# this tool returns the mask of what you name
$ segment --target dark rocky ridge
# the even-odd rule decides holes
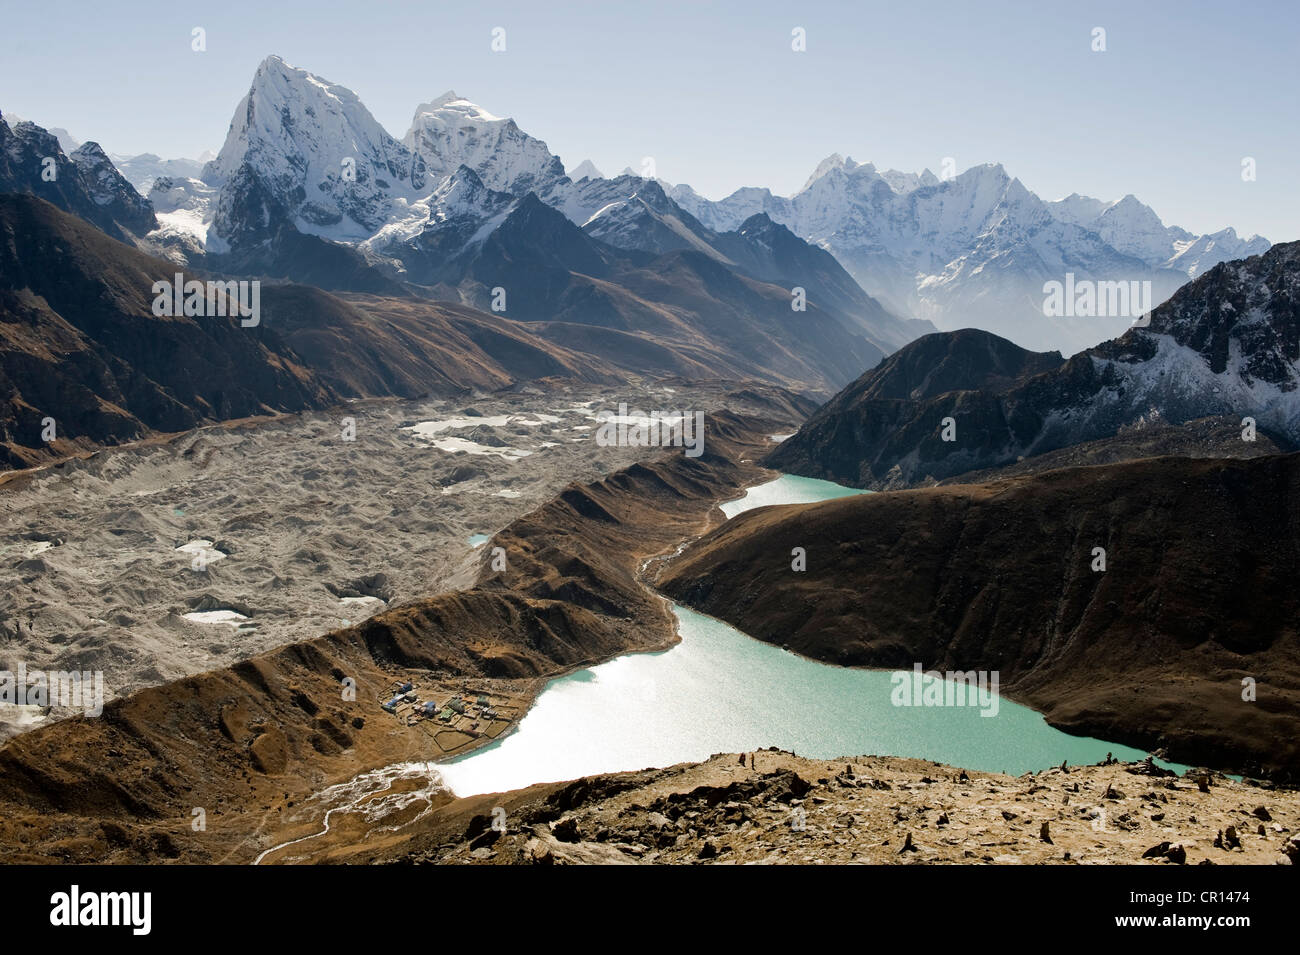
[[[26,193],[49,201],[61,209],[92,223],[111,236],[125,240],[142,235],[158,227],[153,208],[118,171],[96,142],[85,143],[68,156],[61,149],[57,137],[33,123],[21,122],[12,128],[0,115],[0,193]],[[54,180],[45,180],[46,159],[53,160]]]
[[[1296,448],[1300,436],[1300,243],[1289,243],[1245,260],[1220,264],[1153,311],[1149,328],[1137,328],[1062,362],[1059,355],[1028,353],[988,333],[965,331],[929,336],[909,345],[847,387],[766,459],[773,468],[868,488],[911,486],[994,468],[1079,443],[1107,438],[1156,418],[1175,425],[1209,416],[1251,417],[1280,447]],[[956,422],[955,441],[942,441],[942,421],[949,416]]]
[[[1181,456],[1196,458],[1254,458],[1288,452],[1287,445],[1260,431],[1253,442],[1243,442],[1241,420],[1228,416],[1213,416],[1175,425],[1157,418],[1123,428],[1115,436],[1084,442],[1030,457],[1002,467],[965,473],[938,483],[943,484],[980,483],[1017,476],[1035,474],[1062,468],[1107,464],[1152,457]]]
[[[484,311],[492,309],[495,288],[507,290],[505,318],[565,327],[560,343],[614,359],[628,348],[641,352],[636,372],[754,379],[825,395],[864,365],[876,363],[884,352],[858,331],[849,331],[850,320],[810,298],[806,312],[792,311],[790,289],[751,275],[696,248],[675,249],[658,255],[614,248],[594,238],[532,194],[524,197],[488,237],[451,260],[429,265],[422,278],[435,282],[438,296],[454,297]],[[627,335],[642,339],[628,344]]]
[[[1036,374],[1057,369],[1065,362],[1058,353],[1033,353],[986,331],[966,329],[955,332],[927,335],[895,352],[829,401],[792,436],[768,454],[765,462],[776,469],[858,487],[873,487],[959,472],[974,461],[1001,460],[1009,423],[1005,412],[991,396],[1021,384]],[[941,421],[950,414],[959,420],[957,445],[942,441]]]

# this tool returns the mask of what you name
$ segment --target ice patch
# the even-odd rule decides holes
[[[449,453],[462,452],[474,455],[495,455],[512,462],[532,454],[532,451],[519,449],[490,447],[465,439],[453,437],[435,439],[430,442],[433,447]]]
[[[426,439],[446,431],[473,428],[480,426],[499,427],[507,425],[516,425],[531,427],[559,423],[562,419],[554,415],[539,413],[531,416],[514,414],[477,417],[456,417],[423,421],[401,429]]]
[[[226,553],[216,549],[212,541],[204,539],[195,539],[174,549],[178,552],[181,552],[196,556],[202,554],[205,564],[211,564],[227,557]]]
[[[238,628],[242,622],[248,620],[247,616],[231,610],[214,610],[210,611],[198,611],[186,613],[181,615],[186,619],[196,623],[213,625],[218,624],[228,624]]]

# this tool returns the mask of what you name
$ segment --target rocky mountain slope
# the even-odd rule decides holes
[[[1069,731],[1166,751],[1173,760],[1295,779],[1300,773],[1300,748],[1294,743],[1300,706],[1300,598],[1290,582],[1300,570],[1300,454],[1242,460],[1154,458],[1102,466],[1066,469],[987,483],[861,495],[820,504],[760,509],[741,514],[684,552],[658,582],[676,600],[730,622],[750,635],[828,662],[856,666],[1000,671],[1002,692],[1043,712],[1050,723]],[[806,548],[807,571],[791,571],[794,547]],[[1243,699],[1245,679],[1257,682],[1257,699]]]
[[[630,255],[597,241],[557,211],[531,195],[512,205],[498,227],[448,264],[442,274],[444,283],[455,287],[457,298],[485,311],[493,308],[500,288],[504,293],[504,317],[569,330],[569,336],[557,339],[572,348],[593,351],[617,363],[628,335],[640,340],[634,348],[646,363],[635,369],[644,373],[688,373],[737,378],[746,376],[816,391],[852,376],[855,363],[875,364],[884,352],[845,325],[845,321],[813,300],[804,311],[793,311],[788,288],[754,279],[699,250],[674,251],[650,258]],[[674,357],[668,367],[648,353],[653,349]]]
[[[147,257],[37,197],[0,194],[0,422],[1,464],[15,468],[96,443],[120,443],[152,430],[179,432],[202,421],[321,407],[336,400],[336,394],[301,363],[279,337],[265,329],[241,327],[239,317],[157,317],[152,312],[154,281],[175,276],[171,264]],[[53,437],[46,429],[53,418]]]
[[[491,391],[545,378],[612,385],[624,379],[617,366],[593,354],[571,349],[547,340],[546,332],[463,306],[421,299],[357,294],[333,295],[309,286],[283,285],[264,288],[265,324],[338,394],[346,398],[398,396],[405,398],[462,393],[469,389]]]
[[[746,373],[751,366],[724,356],[718,347],[709,355],[692,345],[684,325],[672,326],[687,340],[660,345],[643,334],[604,328],[589,336],[563,322],[519,322],[466,306],[409,296],[351,294],[343,298],[310,286],[265,283],[261,288],[259,325],[247,329],[230,317],[158,317],[152,313],[154,281],[174,281],[177,267],[108,238],[83,221],[31,196],[0,195],[0,426],[5,467],[21,467],[83,449],[135,439],[152,431],[183,431],[202,422],[324,407],[346,398],[457,394],[469,389],[493,390],[548,377],[612,384],[648,370],[706,376],[729,366]],[[47,418],[54,418],[56,438],[43,439]],[[791,369],[812,376],[810,367],[791,362]],[[827,349],[852,347],[840,339]],[[831,319],[825,327],[844,335]]]
[[[532,197],[462,265],[460,304],[412,295],[385,279],[371,293],[338,296],[311,286],[262,282],[259,326],[245,329],[233,318],[158,318],[152,314],[154,281],[174,281],[178,266],[117,243],[75,217],[31,196],[0,196],[0,313],[4,464],[15,468],[105,443],[120,443],[154,431],[180,431],[205,421],[322,407],[343,398],[454,394],[470,388],[496,389],[546,377],[611,384],[638,375],[757,379],[825,393],[860,365],[878,360],[881,352],[818,308],[795,314],[783,289],[747,278],[701,255],[667,256],[653,269],[635,266]],[[354,249],[291,230],[277,239],[321,273],[321,285],[365,266]],[[507,315],[491,313],[492,289],[504,281],[514,290]],[[42,439],[47,417],[55,419],[56,440]]]
[[[1255,441],[1243,442],[1241,419],[1228,416],[1211,416],[1174,425],[1160,418],[1149,419],[1121,429],[1116,435],[1071,445],[995,468],[964,473],[937,483],[941,484],[980,483],[1023,475],[1037,474],[1062,468],[1118,463],[1143,458],[1177,456],[1193,458],[1254,458],[1286,453],[1289,449],[1263,432],[1257,433]]]
[[[1263,255],[1219,265],[1185,287],[1152,314],[1149,327],[1137,328],[1062,362],[1059,355],[1032,355],[983,332],[944,333],[916,341],[847,387],[766,459],[772,467],[862,487],[910,485],[1000,466],[1158,421],[1177,424],[1217,414],[1251,420],[1281,447],[1295,448],[1300,438],[1300,242],[1275,246]],[[1010,375],[1003,370],[996,355],[1011,356]],[[944,420],[954,422],[946,441]]]
[[[17,193],[34,195],[92,223],[111,236],[122,239],[143,235],[159,227],[152,208],[121,175],[96,142],[88,142],[65,154],[55,134],[29,122],[20,122],[12,126],[0,115],[0,193]]]

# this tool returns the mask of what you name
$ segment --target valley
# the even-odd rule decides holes
[[[464,533],[471,525],[450,521],[459,544],[439,566],[444,592],[397,601],[363,621],[302,639],[281,624],[259,637],[269,648],[246,659],[134,692],[110,702],[100,720],[75,715],[18,735],[0,749],[1,838],[28,861],[357,861],[366,854],[416,859],[431,837],[445,844],[434,856],[458,860],[456,826],[474,851],[492,846],[470,808],[505,804],[507,812],[563,784],[530,785],[505,796],[457,795],[535,776],[550,744],[567,751],[575,717],[595,726],[603,721],[591,700],[535,741],[519,721],[547,720],[545,708],[522,715],[546,694],[548,682],[611,659],[651,661],[683,636],[694,644],[708,636],[685,629],[688,612],[677,610],[678,622],[645,582],[658,575],[667,591],[707,608],[719,589],[711,586],[706,597],[682,585],[735,529],[789,517],[817,540],[835,540],[806,511],[883,504],[894,495],[849,496],[825,503],[770,507],[764,472],[753,463],[775,434],[797,422],[781,395],[728,397],[726,392],[711,397],[748,406],[753,418],[726,411],[708,415],[706,451],[699,459],[664,451],[583,485],[576,483],[495,531],[489,544],[505,548],[507,570],[495,571],[482,548],[475,555]],[[466,748],[489,747],[443,769],[438,764],[457,753],[410,721],[383,712],[379,704],[404,680],[424,700],[491,698],[509,724],[499,740],[467,737]],[[524,855],[482,851],[466,861],[611,861],[614,852],[633,860],[650,850],[617,836],[625,846],[565,849],[564,813],[542,814],[527,828],[548,852],[530,844]],[[662,737],[680,751],[692,709],[670,687],[653,678],[615,678],[611,701],[624,700],[605,720],[651,730],[658,707],[685,707],[686,724]],[[1142,751],[1096,742],[1092,752],[1063,737],[1036,760],[1040,771],[1064,759],[1100,761],[1113,750],[1136,766]],[[682,861],[712,858],[742,818],[676,842]],[[765,579],[762,560],[749,559],[758,574],[709,571],[709,580],[751,591],[754,586],[791,608],[776,579]],[[973,745],[986,746],[995,764],[1003,744],[982,730],[980,711],[933,710],[952,734],[954,716],[967,716]],[[1250,811],[1251,789],[1218,776],[1223,812]],[[927,711],[904,710],[900,736],[885,748],[925,746],[916,721]],[[491,766],[499,749],[509,775],[477,783],[459,767]],[[756,690],[761,679],[730,704],[769,702],[777,713],[796,704]],[[435,437],[474,416],[443,411],[424,428]],[[791,645],[815,657],[824,654],[801,640],[799,627],[784,628],[779,615],[773,621]],[[599,762],[539,771],[604,779]],[[723,514],[715,505],[729,498],[748,499],[751,485],[756,510]],[[804,746],[846,748],[814,723]],[[767,545],[761,533],[745,536],[789,565],[785,541]],[[998,733],[1017,732],[1008,722],[1020,709],[1003,700]],[[775,632],[757,616],[746,628],[762,640]],[[838,655],[833,662],[890,665],[886,660]],[[663,779],[695,780],[695,769],[664,770]],[[1275,846],[1257,848],[1275,855],[1284,849],[1285,832],[1274,831]],[[605,771],[620,769],[617,751],[606,746]],[[1127,840],[1102,854],[1112,860],[1135,845]],[[880,831],[875,823],[853,837],[855,846]],[[231,556],[209,565],[208,574],[237,559],[240,550],[233,547]],[[535,438],[529,425],[518,423],[515,439]],[[629,786],[616,774],[594,788]],[[717,703],[727,692],[720,683],[705,694]],[[1043,701],[1013,683],[1010,695]],[[877,526],[832,518],[831,527]],[[819,621],[816,632],[837,638],[840,632]],[[863,698],[860,688],[845,695],[845,706]],[[514,411],[539,417],[548,413],[535,406]],[[939,860],[932,846],[914,859]],[[201,811],[206,828],[194,830],[195,809]],[[813,548],[812,578],[823,569]],[[652,652],[650,657],[620,657],[629,651]],[[806,687],[813,700],[834,698]],[[746,607],[750,601],[731,598],[727,606]],[[109,755],[106,765],[92,759],[97,751]],[[1109,723],[1106,729],[1121,735],[1123,724]],[[713,766],[727,763],[716,756],[701,766]],[[638,719],[637,698],[649,709]],[[875,717],[862,724],[874,736]],[[1212,744],[1202,752],[1223,758]],[[689,541],[712,528],[699,545]],[[130,455],[126,448],[99,456]],[[411,588],[429,588],[417,576]],[[993,792],[1008,785],[993,778]],[[740,673],[734,660],[723,669]],[[406,564],[389,554],[390,566]]]
[[[488,38],[478,16],[399,2],[353,15],[231,2],[182,35],[168,18],[85,15],[47,64],[32,59],[30,11],[16,9],[0,71],[0,767],[0,862],[27,867],[12,900],[18,912],[86,890],[112,924],[52,911],[49,928],[124,928],[93,881],[141,878],[130,905],[153,904],[170,942],[245,920],[228,907],[190,913],[230,866],[342,865],[323,894],[305,869],[257,873],[288,913],[339,897],[350,909],[423,903],[408,865],[910,865],[936,868],[864,884],[892,921],[923,919],[938,904],[982,918],[1009,899],[1086,924],[1121,918],[1208,865],[1300,865],[1300,252],[1287,176],[1288,10],[1232,21],[1232,44],[1194,18],[1126,8],[1089,33],[1058,10],[871,11],[809,12],[707,5],[674,16],[504,7]],[[1252,81],[1246,93],[1187,63],[1196,38]],[[264,939],[302,943],[345,918],[317,912]],[[1078,136],[1077,117],[1102,111],[1117,142]],[[1010,876],[1016,865],[1071,867],[1062,877]],[[982,880],[937,867],[997,866]]]

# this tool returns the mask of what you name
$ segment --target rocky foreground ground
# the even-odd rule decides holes
[[[1166,864],[1300,864],[1300,792],[1199,771],[1178,778],[1143,763],[1058,768],[1019,777],[962,770],[926,761],[875,756],[829,761],[807,759],[773,749],[751,754],[720,754],[702,763],[591,778],[504,794],[456,801],[435,814],[424,834],[370,857],[369,861],[475,864]]]

